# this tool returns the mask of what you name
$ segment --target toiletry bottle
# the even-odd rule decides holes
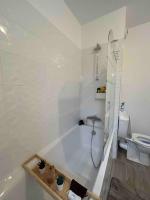
[[[55,180],[55,175],[56,177],[55,171],[55,167],[53,165],[49,167],[47,178],[47,182],[50,184],[52,184]]]

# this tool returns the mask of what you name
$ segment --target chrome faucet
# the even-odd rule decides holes
[[[95,122],[98,121],[96,122],[101,122],[102,120],[95,115],[91,116],[89,116],[85,119],[87,120],[91,120],[92,122],[93,131],[92,129],[92,135],[96,135],[95,126]]]

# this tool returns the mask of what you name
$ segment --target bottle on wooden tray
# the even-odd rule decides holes
[[[55,168],[52,164],[49,168],[47,177],[47,181],[50,185],[51,184],[55,181],[55,176],[56,176],[55,172]]]
[[[39,171],[41,175],[45,173],[46,168],[46,164],[45,160],[40,160],[38,164]]]
[[[57,187],[58,192],[59,190],[60,192],[63,188],[64,184],[64,176],[60,175],[57,177],[56,185]]]

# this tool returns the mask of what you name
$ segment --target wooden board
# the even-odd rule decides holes
[[[30,175],[34,177],[39,184],[55,199],[58,200],[68,200],[68,193],[70,186],[71,181],[72,179],[66,174],[62,173],[59,169],[55,167],[55,181],[58,175],[60,175],[64,176],[64,184],[63,189],[62,191],[58,191],[56,187],[56,183],[54,180],[54,182],[50,184],[47,179],[49,171],[47,170],[46,170],[44,174],[41,174],[39,171],[37,164],[40,160],[45,160],[46,162],[46,169],[49,169],[49,167],[52,165],[44,159],[37,155],[35,155],[33,156],[23,163],[23,167]],[[100,198],[96,195],[89,191],[87,191],[87,196],[95,200],[100,200]]]
[[[62,198],[63,200],[67,200],[67,194],[69,190],[70,186],[70,179],[69,179],[66,177],[65,176],[63,189],[62,191],[58,191],[56,186],[56,182],[55,181],[50,184],[47,179],[48,175],[48,172],[45,172],[44,175],[41,175],[39,171],[38,167],[35,167],[33,170],[34,173],[47,185],[52,189],[52,191]],[[63,174],[60,174],[56,169],[55,175],[55,179],[56,181],[57,176],[62,175],[63,177]],[[49,167],[48,165],[47,168]]]

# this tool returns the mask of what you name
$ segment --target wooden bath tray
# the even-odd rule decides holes
[[[45,160],[46,162],[47,168],[51,166],[51,164],[44,159],[39,156],[40,155],[35,154],[26,161],[22,165],[25,170],[32,176],[33,176],[38,183],[55,199],[58,200],[68,200],[68,198],[67,194],[69,190],[71,181],[72,179],[67,175],[63,173],[59,169],[55,167],[56,178],[59,174],[60,175],[64,176],[64,184],[63,189],[62,191],[58,191],[56,187],[56,183],[54,182],[51,184],[50,185],[47,181],[47,175],[46,171],[42,176],[40,173],[38,169],[37,163],[41,160]],[[87,196],[95,200],[100,200],[100,198],[96,195],[89,191],[87,191]]]

